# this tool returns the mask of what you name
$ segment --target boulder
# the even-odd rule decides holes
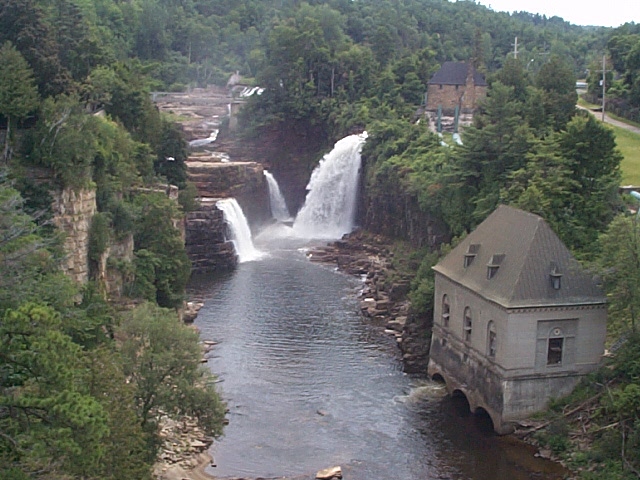
[[[323,480],[327,480],[335,478],[340,479],[342,478],[342,471],[340,466],[336,466],[320,470],[316,475],[316,479]]]

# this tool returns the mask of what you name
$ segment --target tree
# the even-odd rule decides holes
[[[158,154],[154,165],[155,171],[160,175],[164,176],[171,185],[175,185],[182,189],[186,187],[187,176],[185,160],[188,156],[187,144],[179,127],[174,123],[164,120],[162,123],[162,131],[160,137],[160,144],[157,149]]]
[[[86,477],[97,467],[103,454],[102,440],[108,433],[106,414],[100,404],[89,392],[83,379],[86,372],[83,349],[63,333],[61,316],[49,307],[27,304],[18,309],[5,312],[0,325],[0,470],[15,467],[35,478],[54,478],[61,474]]]
[[[55,175],[62,185],[75,188],[85,187],[91,179],[91,171],[97,148],[97,129],[100,119],[96,117],[86,114],[77,97],[68,95],[61,95],[54,98],[47,98],[42,104],[40,117],[36,127],[29,132],[29,139],[24,141],[26,157],[32,162],[52,168]]]
[[[637,331],[638,320],[640,316],[640,227],[637,216],[632,216],[620,214],[610,223],[608,230],[599,237],[600,254],[599,261],[603,274],[604,286],[611,301],[609,305],[609,334],[618,335],[627,331]]]
[[[56,40],[52,25],[47,20],[43,10],[36,0],[0,0],[0,42],[11,41],[22,54],[33,70],[40,95],[45,96],[60,94],[68,90],[72,84],[70,74],[62,65],[59,57],[60,47]]]
[[[614,131],[590,115],[577,116],[566,125],[566,130],[557,133],[558,152],[569,162],[573,177],[577,184],[576,189],[572,191],[573,204],[572,213],[584,230],[584,236],[569,244],[575,248],[582,249],[594,245],[598,234],[606,229],[619,206],[620,164],[622,157],[616,147]]]
[[[40,301],[59,309],[63,309],[73,304],[73,298],[78,292],[71,280],[60,271],[55,256],[47,249],[56,245],[53,238],[45,239],[39,235],[39,229],[31,217],[24,212],[24,202],[17,191],[7,185],[0,171],[0,317],[7,308],[16,308],[29,301]]]
[[[211,375],[200,363],[202,353],[197,332],[180,323],[175,312],[160,308],[149,302],[138,307],[125,317],[119,330],[118,336],[123,339],[121,351],[124,359],[124,371],[135,387],[135,398],[142,426],[153,432],[160,417],[164,414],[175,416],[186,414],[194,416],[209,435],[219,436],[222,432],[225,407],[214,387]]]
[[[5,42],[0,48],[0,114],[5,116],[7,120],[7,131],[4,144],[3,157],[6,164],[11,156],[12,122],[23,120],[37,108],[39,100],[37,89],[34,82],[33,73],[25,59],[10,42]]]
[[[512,172],[521,168],[526,163],[526,155],[530,147],[531,133],[527,123],[522,122],[523,104],[514,98],[514,88],[496,81],[492,85],[478,115],[474,119],[474,124],[465,130],[463,137],[464,144],[456,148],[454,158],[468,194],[468,202],[474,208],[474,212],[466,228],[471,228],[488,216],[498,204],[500,188]]]
[[[140,194],[134,200],[136,215],[134,235],[137,271],[136,286],[145,299],[157,301],[160,306],[170,308],[180,306],[183,300],[185,288],[190,275],[190,262],[186,253],[180,233],[175,224],[182,216],[177,203],[170,199],[162,193]]]
[[[548,62],[544,64],[538,73],[536,79],[536,85],[545,92],[544,100],[545,114],[553,118],[552,123],[555,130],[561,130],[575,114],[575,107],[577,100],[577,95],[575,87],[575,76],[572,70],[566,61],[557,56],[552,56]]]

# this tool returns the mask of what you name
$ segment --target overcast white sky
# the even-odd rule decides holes
[[[557,16],[561,17],[573,24],[580,25],[593,25],[615,27],[628,22],[640,23],[640,0],[477,0],[477,3],[490,7],[495,11],[525,11],[547,15],[548,17]]]

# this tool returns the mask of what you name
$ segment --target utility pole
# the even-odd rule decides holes
[[[609,70],[606,69],[606,55],[603,55],[602,64],[602,78],[601,82],[602,86],[602,122],[606,121],[605,120],[605,108],[606,100],[605,102],[606,88],[606,74]]]
[[[517,58],[518,54],[518,38],[516,35],[515,39],[515,43],[511,44],[514,46],[514,58],[518,59]]]

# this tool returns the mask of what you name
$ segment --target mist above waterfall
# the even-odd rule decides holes
[[[292,220],[292,218],[278,184],[274,176],[265,169],[263,172],[267,181],[270,200],[270,207],[273,218],[280,222],[287,222]]]
[[[216,204],[217,208],[223,211],[225,222],[228,226],[230,238],[228,239],[233,243],[240,263],[256,260],[263,257],[263,253],[255,248],[253,243],[251,231],[246,218],[242,209],[238,203],[234,198],[219,200]]]
[[[295,234],[300,237],[318,239],[337,239],[353,230],[355,217],[360,165],[361,157],[360,153],[367,136],[366,131],[361,134],[345,137],[336,143],[332,151],[325,155],[313,172],[307,187],[308,193],[304,204],[296,217],[293,227]]]

